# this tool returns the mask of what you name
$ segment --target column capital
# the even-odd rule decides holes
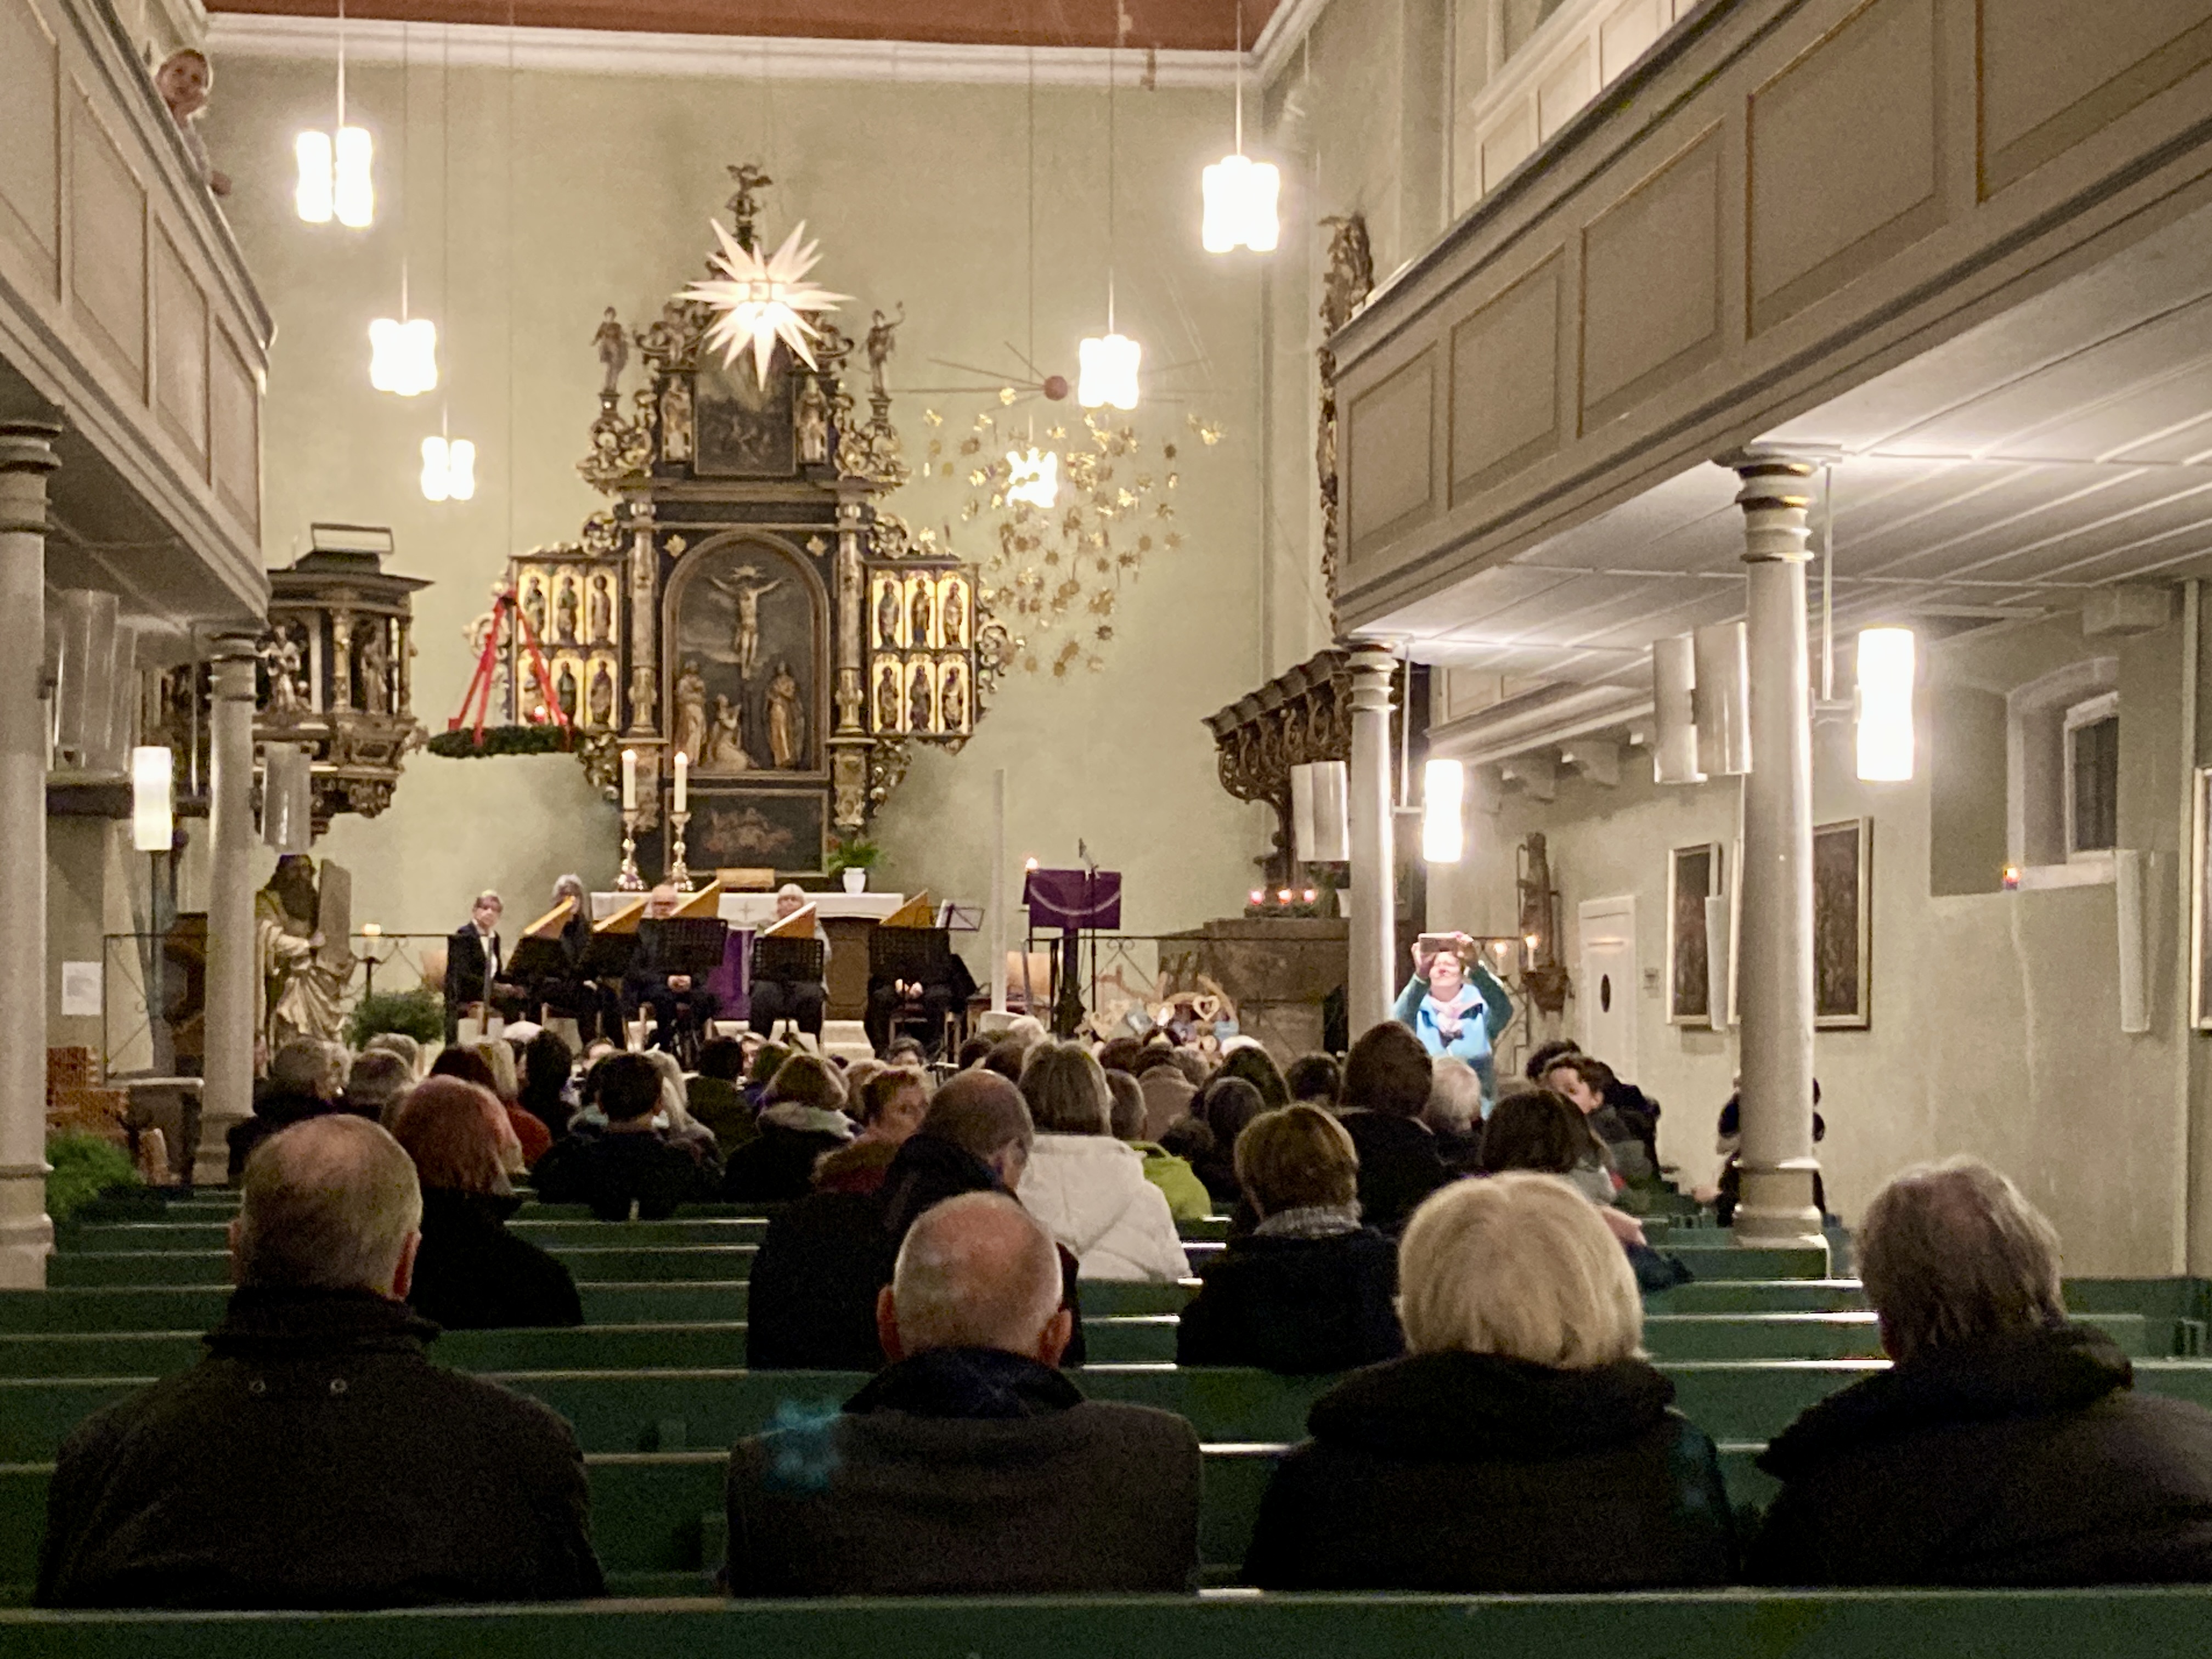
[[[1376,642],[1357,641],[1348,650],[1348,665],[1352,672],[1352,700],[1354,709],[1380,711],[1387,714],[1393,707],[1392,684],[1401,659],[1387,647]]]
[[[0,420],[0,472],[52,473],[61,463],[52,447],[63,431],[58,424],[34,420]]]

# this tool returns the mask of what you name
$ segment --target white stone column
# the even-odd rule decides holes
[[[210,716],[210,846],[204,1107],[195,1181],[220,1186],[227,1176],[228,1129],[252,1114],[253,1050],[261,1002],[254,935],[252,860],[254,834],[252,804],[256,640],[248,635],[216,637],[213,646]]]
[[[0,422],[0,1005],[8,1022],[0,1047],[0,1288],[42,1288],[53,1230],[44,1207],[46,1026],[46,707],[40,696],[45,651],[43,607],[46,476],[58,465],[52,444],[59,428],[33,422]]]
[[[1396,986],[1394,829],[1391,797],[1391,690],[1398,659],[1378,646],[1362,645],[1351,652],[1352,710],[1348,813],[1351,895],[1347,992],[1349,1034],[1352,1040],[1388,1017]]]
[[[1740,1035],[1742,1197],[1734,1219],[1735,1241],[1742,1245],[1826,1244],[1813,1188],[1818,1167],[1811,1140],[1814,1022],[1809,669],[1806,634],[1806,549],[1811,477],[1819,462],[1757,446],[1720,458],[1742,477],[1738,500],[1746,520],[1751,769],[1745,781],[1740,969]]]

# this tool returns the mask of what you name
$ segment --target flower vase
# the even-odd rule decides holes
[[[867,874],[866,868],[848,867],[842,872],[842,884],[846,893],[856,895],[863,892],[866,890]]]

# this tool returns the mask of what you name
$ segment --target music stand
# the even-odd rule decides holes
[[[818,983],[823,980],[825,960],[823,944],[820,938],[774,936],[762,933],[754,939],[751,975],[752,982]]]
[[[589,980],[623,977],[627,972],[638,948],[638,935],[635,933],[620,933],[594,929],[579,961],[578,972]]]
[[[671,976],[689,976],[696,992],[703,992],[708,979],[721,964],[729,925],[717,917],[689,917],[646,918],[639,923],[640,948],[650,942],[656,946],[655,971]],[[678,1035],[678,1042],[689,1044],[689,1035]],[[689,1005],[696,1016],[697,1003]]]
[[[1053,1030],[1061,1038],[1072,1037],[1085,1013],[1079,984],[1079,941],[1083,930],[1116,930],[1121,923],[1121,872],[1082,868],[1030,870],[1025,878],[1023,901],[1029,909],[1031,924],[1058,927],[1061,931],[1060,984],[1054,1008]]]
[[[878,927],[868,934],[871,983],[904,980],[932,984],[944,980],[951,948],[948,929],[934,927]]]

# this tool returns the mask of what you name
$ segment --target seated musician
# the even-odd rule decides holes
[[[676,1052],[682,1032],[703,1033],[708,1030],[718,1006],[717,997],[688,975],[669,972],[662,964],[663,939],[659,930],[641,929],[637,948],[622,983],[621,1008],[624,1020],[635,1018],[641,1008],[650,1006],[654,1014],[654,1033],[650,1046]],[[674,915],[680,897],[675,887],[663,884],[647,896],[646,919],[662,921]]]
[[[978,988],[969,968],[957,952],[945,949],[926,972],[915,970],[917,976],[872,975],[865,1028],[877,1055],[885,1055],[892,1040],[902,1029],[912,1032],[923,1047],[927,1058],[936,1060],[944,1046],[948,1015],[966,1006]]]
[[[826,985],[820,981],[801,981],[764,980],[756,977],[749,988],[749,1028],[754,1032],[768,1036],[780,1019],[791,1018],[802,1033],[820,1040],[827,998]],[[781,921],[792,916],[809,902],[808,895],[794,883],[787,883],[778,889],[775,898],[776,921]],[[817,915],[815,924],[816,935],[822,942],[825,975],[830,952],[829,939]]]
[[[586,974],[580,964],[592,937],[590,901],[581,878],[573,873],[558,877],[553,890],[553,904],[573,898],[574,905],[558,938],[564,969],[535,981],[532,1000],[543,1006],[548,1017],[574,1019],[581,1043],[589,1044],[602,1034],[620,1040],[618,1000]]]
[[[444,990],[447,1045],[456,1042],[460,1018],[489,1009],[508,1019],[520,1016],[524,1002],[522,989],[502,977],[507,958],[498,928],[504,904],[498,892],[487,890],[475,898],[470,921],[448,937]]]

